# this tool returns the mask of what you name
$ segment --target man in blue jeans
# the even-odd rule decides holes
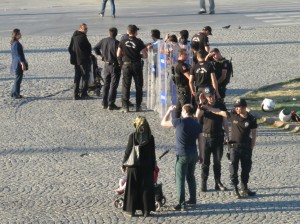
[[[101,10],[99,14],[101,17],[104,17],[105,10],[106,6],[106,4],[108,0],[102,0],[102,6]],[[114,0],[110,0],[111,9],[112,17],[115,18],[115,7]]]
[[[203,142],[202,129],[199,123],[192,117],[193,106],[189,104],[185,104],[182,108],[181,118],[170,119],[170,114],[175,110],[175,106],[171,106],[168,110],[161,122],[162,127],[176,127],[176,163],[175,167],[176,183],[176,187],[178,203],[173,209],[179,211],[184,211],[188,205],[196,205],[196,184],[194,172],[195,172],[195,167],[198,160],[202,163],[203,162],[204,148]],[[190,197],[189,201],[185,201],[185,179],[187,180]],[[198,155],[196,141],[198,140],[199,154],[199,158]]]

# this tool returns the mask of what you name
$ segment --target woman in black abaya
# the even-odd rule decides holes
[[[139,158],[140,164],[139,166],[129,167],[122,166],[122,170],[124,173],[127,169],[127,180],[124,199],[124,203],[123,210],[125,214],[131,216],[135,215],[136,210],[141,210],[145,217],[149,215],[151,211],[155,211],[155,203],[154,180],[154,172],[156,159],[155,154],[155,144],[153,135],[151,133],[150,127],[145,117],[140,116],[135,119],[134,124],[136,131],[130,134],[128,141],[127,148],[123,160],[123,165],[127,160],[133,147],[133,144],[140,146],[140,153]]]

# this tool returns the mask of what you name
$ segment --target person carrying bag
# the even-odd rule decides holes
[[[141,210],[145,217],[149,216],[151,211],[155,211],[155,203],[154,180],[154,172],[156,159],[155,152],[155,144],[153,135],[151,133],[150,127],[145,117],[139,116],[134,121],[135,132],[130,134],[122,163],[122,172],[127,171],[127,180],[124,197],[124,203],[123,210],[125,215],[131,216],[135,215],[136,210]]]

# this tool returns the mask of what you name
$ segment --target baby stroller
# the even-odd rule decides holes
[[[93,90],[95,95],[100,96],[101,90],[104,84],[104,80],[101,75],[102,71],[102,68],[98,67],[97,59],[92,53],[91,58],[91,69],[89,78],[88,83],[88,93],[92,92]],[[81,79],[80,85],[82,88],[82,81]]]
[[[166,199],[164,195],[163,194],[162,187],[162,183],[157,184],[159,169],[157,165],[156,165],[154,173],[154,181],[155,201],[155,211],[160,211],[162,206],[165,205],[166,201]],[[124,200],[124,195],[126,184],[126,178],[121,178],[119,181],[119,187],[116,191],[116,197],[114,201],[114,205],[115,207],[120,209],[123,208]],[[170,151],[168,150],[164,152],[157,160],[158,161]]]
[[[91,86],[89,85],[88,91],[94,91],[94,93],[98,96],[100,96],[101,90],[104,84],[104,81],[101,75],[102,69],[103,68],[98,67],[97,58],[93,55],[91,55],[92,67],[92,74],[94,78],[94,82],[91,82]]]

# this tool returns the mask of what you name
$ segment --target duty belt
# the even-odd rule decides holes
[[[118,63],[116,62],[105,62],[105,64],[112,65],[118,65]]]
[[[213,138],[218,137],[223,135],[223,133],[221,132],[219,133],[212,133],[214,134],[207,133],[203,133],[203,136],[209,138]]]
[[[141,61],[126,61],[122,63],[124,64],[128,64],[137,63],[141,63]]]
[[[246,147],[250,147],[250,144],[244,143],[229,143],[229,146],[232,148]]]
[[[178,93],[179,92],[190,92],[190,89],[185,87],[177,86]]]

